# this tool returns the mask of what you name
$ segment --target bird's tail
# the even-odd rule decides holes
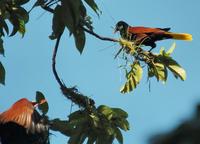
[[[191,41],[192,39],[192,35],[187,33],[176,33],[166,32],[165,34],[173,39],[182,40]]]

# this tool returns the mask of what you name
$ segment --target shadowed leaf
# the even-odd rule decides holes
[[[101,13],[97,5],[94,0],[85,0],[86,3],[93,9],[95,13],[99,16],[99,11]]]
[[[76,47],[80,53],[80,55],[83,51],[85,44],[86,39],[85,34],[85,32],[83,30],[79,29],[78,30],[77,29],[75,33],[73,33],[75,41]]]
[[[3,41],[1,37],[0,40],[0,55],[1,53],[4,57],[4,52]]]
[[[4,85],[5,85],[5,73],[6,73],[4,68],[1,62],[0,63],[0,83]]]

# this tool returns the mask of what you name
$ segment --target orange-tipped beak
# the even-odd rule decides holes
[[[46,99],[42,99],[39,103],[35,102],[32,102],[32,103],[34,107],[38,107],[38,105],[41,105],[47,102],[47,100]]]
[[[39,104],[40,105],[41,105],[47,102],[47,100],[46,99],[42,99]]]

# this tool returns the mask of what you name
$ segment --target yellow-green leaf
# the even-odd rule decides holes
[[[175,65],[168,65],[169,70],[173,72],[174,75],[178,77],[182,80],[184,80],[182,81],[186,80],[186,73],[184,69],[179,65],[177,64],[173,64]]]
[[[170,48],[166,53],[167,55],[171,55],[176,47],[176,43],[174,42]]]
[[[167,70],[165,66],[163,65],[165,64],[159,63],[155,63],[154,66],[154,71],[155,69],[154,74],[155,75],[158,81],[164,81],[164,83],[167,79]]]

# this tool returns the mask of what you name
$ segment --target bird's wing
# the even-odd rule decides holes
[[[164,32],[164,30],[156,28],[141,27],[128,27],[128,32],[131,33],[135,34],[148,33],[157,33]]]
[[[31,124],[32,118],[32,116],[34,109],[33,105],[31,103],[27,103],[23,102],[25,103],[18,103],[14,104],[11,108],[1,114],[0,115],[0,123],[4,123],[13,122],[24,127],[25,128],[29,128]]]

